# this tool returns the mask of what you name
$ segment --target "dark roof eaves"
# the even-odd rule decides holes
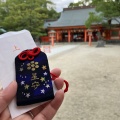
[[[74,27],[78,27],[76,28],[81,27],[87,28],[84,26],[86,25],[78,25],[74,26],[52,26],[47,28],[60,28],[64,29],[65,28],[71,28],[72,29]]]
[[[86,26],[84,25],[75,25],[73,26],[56,26],[46,27],[49,28],[68,28],[73,27],[71,28],[75,27],[79,27],[77,28],[82,27],[86,28]],[[92,26],[97,25],[102,25],[100,24],[95,23],[93,24],[92,25]]]

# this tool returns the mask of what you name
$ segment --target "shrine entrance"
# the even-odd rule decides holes
[[[83,28],[78,28],[80,29],[76,28],[72,28],[74,29],[69,28],[59,29],[54,29],[54,30],[56,33],[55,37],[54,42],[87,42],[91,39],[91,41],[97,41],[98,40],[98,36],[97,35],[98,31],[102,31],[101,30],[100,26],[98,29],[98,27],[96,28],[92,28],[91,34],[91,38],[89,37],[88,30],[89,29]]]
[[[84,32],[76,32],[74,33],[73,34],[73,41],[76,42],[83,42],[84,40]]]
[[[66,32],[67,33],[62,33],[62,40],[60,41],[64,42],[67,42],[68,40],[68,33]]]
[[[65,32],[61,32],[61,40],[58,41],[61,42],[59,41],[64,42],[68,42],[69,37],[70,37],[70,41],[73,42],[83,42],[84,40],[85,35],[84,31],[79,32],[79,31],[74,32],[69,30],[65,30],[67,31]],[[68,31],[69,31],[71,32],[66,32]],[[59,38],[60,38],[60,37],[59,36]]]

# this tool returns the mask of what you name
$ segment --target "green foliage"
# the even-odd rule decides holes
[[[47,8],[47,4],[54,4],[51,1],[47,0],[8,0],[5,2],[1,2],[0,7],[0,25],[8,31],[16,31],[24,29],[26,29],[30,31],[34,38],[38,36],[44,35],[45,34],[45,30],[43,29],[44,21],[44,20],[49,18],[50,17],[54,17],[52,18],[58,17],[58,13],[54,10],[53,9],[49,10]]]
[[[96,0],[93,0],[93,3],[92,4],[96,6],[96,11],[101,12],[103,13],[104,17],[108,18],[109,19],[113,18],[114,17],[120,17],[120,0],[98,0],[100,1]]]
[[[72,8],[82,6],[86,6],[85,2],[83,1],[78,1],[77,3],[73,3],[71,2],[68,6],[68,8]]]
[[[92,1],[91,5],[95,6],[96,11],[102,13],[100,14],[99,14],[99,18],[103,18],[101,20],[102,24],[106,27],[111,27],[111,22],[112,20],[116,20],[119,25],[120,25],[120,0],[92,0]],[[89,19],[92,17],[91,13],[87,21],[87,24],[89,23],[90,24],[85,26],[89,26],[89,28],[91,24],[92,25],[95,21],[94,19],[93,21]],[[94,15],[94,17],[98,17],[97,15]],[[106,19],[106,24],[105,22]],[[96,21],[97,22],[97,19]]]
[[[89,28],[92,26],[90,25],[96,23],[99,24],[102,20],[103,19],[102,15],[95,15],[95,13],[91,12],[89,13],[89,17],[85,23],[85,25],[88,29]]]
[[[48,18],[53,19],[58,19],[60,17],[60,13],[57,13],[54,9],[50,9],[52,10],[48,11]]]

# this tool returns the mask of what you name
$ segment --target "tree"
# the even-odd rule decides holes
[[[0,26],[4,27],[7,31],[13,31],[25,29],[29,30],[33,36],[34,37],[40,36],[45,34],[45,32],[43,28],[44,22],[44,20],[49,18],[50,15],[48,14],[54,13],[53,17],[54,16],[58,13],[52,10],[48,10],[47,8],[47,4],[54,4],[51,1],[47,0],[7,0],[6,2],[2,2],[0,5]]]
[[[72,8],[82,6],[86,6],[85,2],[83,1],[78,1],[77,3],[73,3],[71,2],[68,6],[68,8]]]
[[[100,20],[96,19],[96,21],[95,20],[95,19],[93,21],[90,19],[93,15],[93,14],[90,14],[90,15],[87,21],[86,22],[86,26],[89,27],[91,26],[94,21],[95,22],[97,22],[98,21],[104,24],[105,25],[109,26],[110,28],[111,26],[111,24],[112,20],[116,20],[119,25],[120,25],[120,0],[98,0],[100,1],[96,0],[92,0],[92,1],[91,5],[95,6],[95,11],[96,9],[97,13],[98,14],[94,13],[94,17],[95,18],[101,18],[99,19]],[[99,12],[99,17],[98,15]],[[88,1],[90,0],[86,0]],[[105,22],[106,20],[106,24]]]
[[[60,13],[57,13],[52,7],[52,9],[48,11],[48,19],[58,19],[60,17]]]
[[[98,25],[103,19],[103,17],[99,15],[95,15],[95,13],[94,12],[90,12],[89,15],[89,17],[85,23],[86,27],[89,28],[90,28],[92,23],[95,24],[97,23]]]

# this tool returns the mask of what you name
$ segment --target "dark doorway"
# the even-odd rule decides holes
[[[83,42],[84,40],[84,32],[76,32],[74,33],[73,34],[73,41],[76,42]]]

